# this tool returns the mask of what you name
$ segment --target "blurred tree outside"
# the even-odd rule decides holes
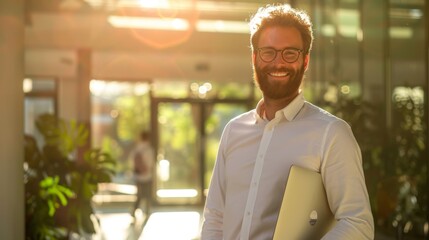
[[[196,184],[194,183],[198,177],[198,164],[196,150],[198,146],[197,137],[197,127],[195,126],[191,104],[181,103],[160,103],[158,117],[160,126],[159,147],[159,152],[157,153],[170,162],[169,175],[169,180],[162,182],[159,187],[166,189],[185,189]]]

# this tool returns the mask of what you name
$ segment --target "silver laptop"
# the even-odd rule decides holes
[[[329,207],[324,187],[320,173],[293,165],[291,168],[285,190],[283,199],[275,229],[273,240],[311,240],[320,239],[335,225],[336,221]]]

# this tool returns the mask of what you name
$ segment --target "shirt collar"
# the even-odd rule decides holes
[[[265,115],[263,110],[264,108],[264,102],[263,98],[261,99],[260,99],[256,107],[255,113],[254,116],[255,114],[255,119],[256,123],[257,123],[261,122],[266,121],[264,115]]]
[[[297,97],[294,98],[286,107],[282,109],[277,112],[275,118],[276,118],[282,114],[288,121],[292,121],[297,115],[303,106],[305,101],[305,99],[302,92],[300,92]],[[262,98],[258,103],[256,107],[255,115],[255,119],[256,123],[263,121],[267,121],[265,115],[264,107],[265,109],[264,101]]]
[[[283,111],[285,118],[289,121],[293,121],[303,106],[305,101],[305,100],[303,95],[301,91],[298,96],[294,98],[290,104],[280,111]]]

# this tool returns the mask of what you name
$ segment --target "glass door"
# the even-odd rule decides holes
[[[220,139],[223,129],[228,121],[232,118],[247,110],[247,105],[243,102],[228,102],[220,103],[195,100],[196,99],[182,100],[168,100],[164,99],[155,104],[156,106],[155,110],[157,118],[156,124],[157,140],[157,167],[156,190],[156,199],[159,204],[203,204],[205,200],[207,189],[209,185]]]
[[[200,167],[198,155],[201,140],[198,131],[196,121],[198,121],[197,113],[193,110],[194,106],[190,103],[184,102],[160,102],[157,107],[158,144],[157,149],[157,165],[156,196],[157,202],[161,204],[194,204],[199,203],[201,194],[200,189],[199,169]]]

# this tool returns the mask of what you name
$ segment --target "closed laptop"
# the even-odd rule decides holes
[[[279,214],[274,233],[273,240],[313,240],[320,239],[335,225],[336,221],[329,207],[321,175],[320,173],[294,165],[290,168],[290,171]]]

